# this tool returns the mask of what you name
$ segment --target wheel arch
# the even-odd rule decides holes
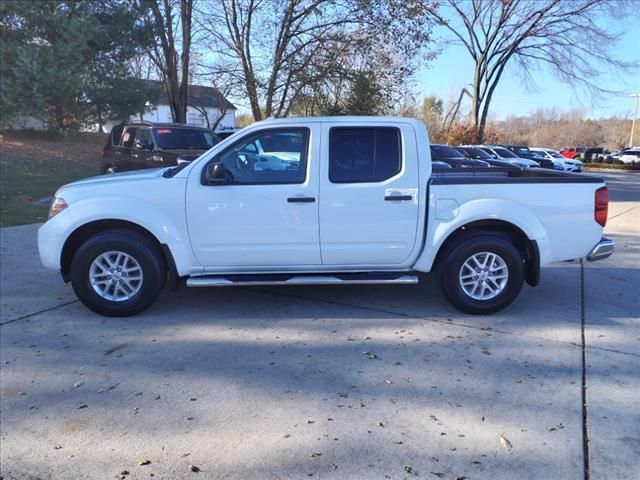
[[[470,222],[453,231],[444,241],[439,249],[434,261],[434,267],[437,268],[451,249],[463,237],[477,233],[492,233],[509,239],[517,249],[524,261],[525,275],[525,279],[529,285],[536,286],[539,284],[540,274],[540,256],[538,244],[535,240],[531,240],[521,228],[514,224],[507,221],[494,219],[484,219]]]
[[[177,272],[175,261],[168,245],[163,243],[150,231],[144,227],[136,223],[127,220],[111,218],[112,219],[102,219],[88,222],[76,228],[67,238],[62,248],[60,260],[61,273],[65,281],[69,281],[70,268],[73,257],[84,241],[93,236],[101,232],[115,229],[133,231],[143,236],[153,243],[162,253],[166,262],[170,275],[170,280],[173,286],[177,286],[180,277]]]
[[[453,247],[462,237],[477,233],[493,233],[509,239],[516,247],[520,253],[525,263],[525,281],[532,286],[538,286],[540,279],[540,249],[538,241],[531,238],[524,229],[510,221],[492,218],[482,218],[484,219],[473,220],[455,227],[440,237],[440,241],[435,245],[435,251],[425,252],[418,260],[414,268],[420,271],[430,271],[435,270]]]

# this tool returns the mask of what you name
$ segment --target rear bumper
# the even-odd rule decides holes
[[[614,251],[615,247],[615,242],[603,236],[600,241],[591,251],[587,256],[587,261],[593,261],[605,259],[612,255]]]

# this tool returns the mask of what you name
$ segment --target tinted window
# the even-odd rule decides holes
[[[505,148],[499,147],[493,147],[493,149],[497,155],[498,155],[503,158],[519,158],[514,153],[509,150]]]
[[[158,146],[162,149],[194,149],[207,150],[215,145],[215,140],[212,134],[205,130],[183,128],[167,127],[157,127],[155,130],[155,135],[158,142]]]
[[[215,161],[222,162],[232,183],[237,184],[260,184],[303,183],[306,177],[307,146],[309,134],[308,129],[302,128],[293,128],[289,129],[274,129],[262,131],[241,139],[216,157]]]
[[[460,158],[465,158],[462,154],[453,148],[449,146],[445,145],[432,145],[430,146],[432,157],[437,159]]]
[[[152,144],[151,134],[149,128],[142,128],[138,127],[135,133],[135,140],[141,140],[145,141],[149,144]]]
[[[488,154],[491,158],[496,159],[499,157],[489,148],[487,147],[477,147],[478,149],[483,151]]]
[[[518,155],[526,155],[531,153],[529,149],[524,147],[513,147],[513,151]]]
[[[465,151],[467,151],[472,157],[472,158],[485,160],[488,159],[490,160],[495,157],[493,157],[488,153],[480,148],[474,147],[463,147]]]
[[[379,182],[390,178],[401,171],[401,142],[399,129],[387,127],[353,128],[334,127],[330,129],[329,140],[329,178],[332,183],[358,183]]]

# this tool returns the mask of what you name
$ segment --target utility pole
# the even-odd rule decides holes
[[[638,108],[640,101],[640,93],[634,93],[636,94],[631,94],[630,97],[635,97],[636,99],[636,103],[634,116],[633,116],[631,132],[629,144],[629,148],[633,147],[633,141],[635,130],[636,119],[638,115]]]

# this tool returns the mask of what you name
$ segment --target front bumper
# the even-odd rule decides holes
[[[591,251],[587,256],[587,261],[593,261],[605,259],[612,255],[614,251],[615,247],[615,242],[603,236],[600,241]]]

